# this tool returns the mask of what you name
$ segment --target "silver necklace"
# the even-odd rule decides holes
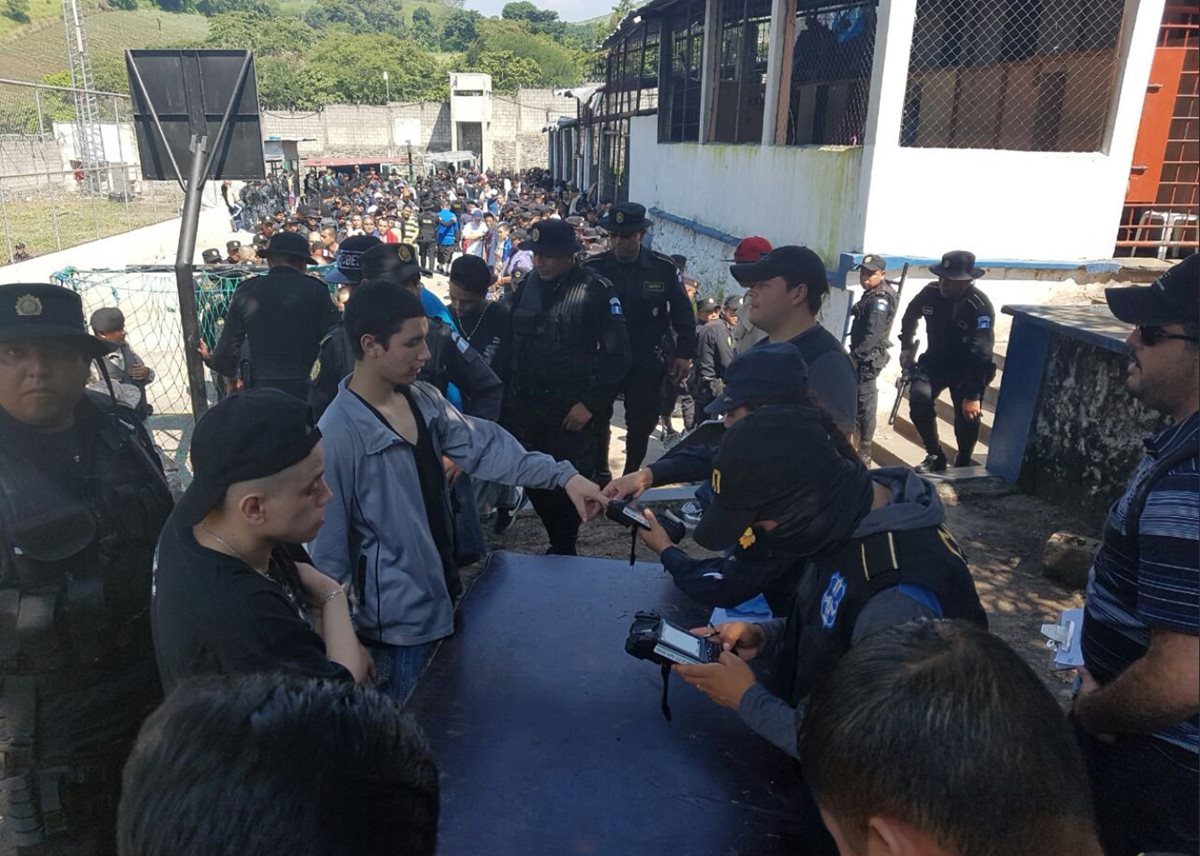
[[[199,525],[212,539],[230,551],[237,557],[257,572],[265,577],[269,577],[267,571],[260,569],[243,554],[210,529],[202,520]]]
[[[467,333],[459,315],[456,311],[453,314],[453,319],[458,327],[464,331],[464,338],[470,343],[482,322],[491,304],[490,302],[485,302],[479,318],[471,331]]]

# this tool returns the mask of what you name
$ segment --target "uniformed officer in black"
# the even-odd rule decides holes
[[[512,302],[512,357],[503,423],[529,450],[546,452],[559,460],[569,460],[585,477],[592,478],[597,460],[593,422],[608,412],[630,365],[630,348],[622,302],[611,284],[593,268],[578,265],[576,255],[581,249],[574,231],[565,221],[550,219],[535,224],[524,247],[533,252],[534,270],[523,279]],[[546,527],[552,553],[574,556],[580,519],[573,506],[561,491],[530,490],[528,495]]]
[[[625,474],[638,470],[642,463],[661,408],[664,375],[670,374],[677,383],[687,379],[695,351],[695,322],[691,304],[683,288],[677,267],[671,257],[641,246],[650,223],[644,205],[621,202],[613,207],[600,224],[609,234],[609,249],[587,260],[587,265],[612,283],[624,309],[631,349],[631,365],[618,390],[623,393],[626,428]],[[597,482],[602,485],[609,480],[608,465],[611,413],[597,414]]]
[[[741,305],[741,295],[728,295],[714,318],[699,328],[696,351],[696,410],[703,411],[724,389],[723,375],[735,356],[733,335]]]
[[[971,456],[978,438],[983,395],[996,370],[993,358],[995,313],[990,301],[973,283],[986,272],[975,265],[975,255],[967,251],[957,250],[946,253],[939,264],[932,265],[929,270],[940,278],[922,290],[906,308],[901,325],[901,361],[906,367],[914,365],[913,338],[919,321],[924,318],[929,346],[916,362],[910,389],[910,419],[921,436],[927,455],[917,472],[943,472],[947,466],[947,458],[939,442],[934,403],[943,390],[949,388],[955,411],[955,432],[958,449],[955,467],[971,466]]]
[[[249,376],[242,378],[248,388],[274,387],[302,399],[307,399],[310,375],[322,338],[339,322],[339,313],[324,282],[305,274],[307,267],[318,263],[310,256],[307,242],[297,233],[281,232],[272,236],[262,255],[269,266],[269,274],[244,280],[234,293],[217,345],[210,355],[202,342],[200,352],[210,366],[225,377],[238,377],[244,341],[249,343]]]
[[[890,333],[898,305],[898,295],[886,278],[887,259],[877,254],[866,254],[856,268],[863,294],[852,310],[849,354],[858,375],[857,430],[859,438],[858,453],[864,464],[870,465],[873,436],[875,432],[878,397],[877,377],[890,358]]]
[[[431,355],[422,369],[419,379],[431,383],[453,401],[449,388],[452,383],[460,394],[462,412],[492,421],[499,420],[503,391],[502,382],[478,352],[448,324],[440,318],[430,316],[426,342]],[[422,270],[419,265],[415,248],[407,244],[384,244],[372,236],[356,236],[343,243],[342,247],[365,247],[356,263],[358,280],[384,279],[411,289],[420,297]],[[352,347],[344,328],[340,324],[323,340],[319,361],[314,370],[309,400],[314,407],[314,414],[322,413],[336,394],[339,381],[353,372],[354,358]],[[347,266],[346,270],[353,277],[353,266]],[[339,258],[346,261],[339,248]]]
[[[155,450],[137,415],[108,396],[85,391],[90,364],[113,348],[86,331],[80,297],[66,288],[43,284],[0,285],[0,777],[4,783],[0,806],[0,852],[71,854],[112,854],[121,767],[144,718],[161,699],[148,621],[154,547],[173,503]]]

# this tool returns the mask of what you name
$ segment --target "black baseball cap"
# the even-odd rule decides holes
[[[449,276],[449,281],[468,291],[485,295],[492,282],[491,271],[483,258],[473,255],[463,255],[456,259],[451,266]]]
[[[1106,301],[1113,314],[1120,320],[1130,324],[1150,326],[1172,324],[1197,323],[1200,318],[1200,253],[1194,253],[1164,273],[1149,286],[1112,287],[1105,290]]]
[[[103,307],[92,313],[89,322],[93,332],[98,334],[115,332],[124,329],[126,320],[122,311],[116,307]]]
[[[806,364],[797,348],[789,343],[764,344],[756,346],[737,356],[726,369],[723,377],[724,387],[723,393],[704,408],[707,415],[718,416],[743,405],[755,406],[781,404],[803,404],[809,400],[809,381]]]
[[[362,280],[383,279],[403,285],[407,284],[422,273],[415,250],[407,243],[385,244],[380,243],[367,250],[360,259],[361,275]]]
[[[66,339],[78,341],[89,357],[103,356],[116,350],[117,346],[91,335],[85,327],[81,297],[75,292],[62,286],[39,283],[13,283],[0,286],[0,342],[22,340],[47,339]]]
[[[340,243],[334,261],[335,267],[325,272],[324,278],[327,283],[338,284],[354,284],[362,280],[361,262],[362,256],[370,249],[383,243],[378,237],[367,235],[355,235]]]
[[[806,284],[812,291],[823,293],[828,289],[827,273],[824,264],[818,255],[811,249],[803,246],[785,245],[774,249],[753,262],[734,264],[730,266],[730,272],[739,283],[760,282],[777,277],[781,277]]]
[[[718,310],[718,305],[715,299],[711,297],[706,297],[699,301],[697,305],[697,312],[700,313],[712,312]]]
[[[529,240],[522,245],[521,249],[527,249],[539,255],[555,257],[571,256],[583,249],[576,236],[575,229],[561,219],[548,219],[539,222],[530,229]]]
[[[887,258],[876,254],[865,254],[862,259],[861,262],[854,267],[855,270],[866,270],[874,272],[886,271],[888,266]]]
[[[222,501],[228,488],[233,484],[274,475],[304,460],[318,443],[322,435],[314,423],[312,411],[307,402],[276,389],[260,388],[228,396],[208,411],[195,426],[190,451],[193,479],[175,510],[186,525],[195,525]]]
[[[833,446],[818,410],[814,407],[772,406],[753,411],[726,431],[714,461],[712,477],[713,499],[693,534],[695,542],[711,550],[723,550],[735,544],[756,521],[791,513],[786,506],[803,502],[820,493],[819,486],[835,483],[842,472],[842,457]]]

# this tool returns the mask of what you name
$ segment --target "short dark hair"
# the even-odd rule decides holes
[[[118,822],[118,845],[121,856],[354,856],[431,856],[435,852],[440,799],[437,767],[421,730],[396,702],[370,688],[291,676],[260,674],[214,678],[181,684],[143,726],[124,771]]]
[[[799,730],[799,756],[803,773],[819,806],[835,818],[852,844],[866,834],[869,818],[880,815],[909,823],[951,851],[976,856],[1027,856],[1034,854],[1097,852],[1087,777],[1081,753],[1060,707],[1032,669],[1002,640],[966,622],[920,620],[889,628],[864,639],[844,656],[826,681],[814,692]]]
[[[344,322],[356,359],[364,356],[361,341],[363,335],[371,335],[385,347],[389,339],[411,318],[425,318],[425,312],[421,299],[404,286],[388,280],[365,280],[357,286],[345,306]]]
[[[823,268],[819,270],[815,269],[809,271],[799,272],[795,274],[788,274],[784,276],[786,287],[790,290],[796,288],[801,284],[807,285],[807,292],[805,302],[810,313],[815,316],[819,313],[825,296],[829,292],[828,277]]]

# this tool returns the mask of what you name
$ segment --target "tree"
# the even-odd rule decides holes
[[[551,87],[573,86],[581,82],[585,56],[581,51],[559,43],[549,36],[542,34],[530,34],[524,22],[498,19],[484,19],[479,23],[477,40],[467,52],[467,61],[476,65],[483,53],[507,52],[517,57],[527,58],[536,63],[539,69],[539,76],[536,85]]]
[[[439,31],[428,8],[421,6],[413,10],[411,21],[412,25],[411,34],[414,40],[429,50],[436,50],[439,46]]]
[[[449,51],[459,51],[466,50],[477,38],[477,25],[482,18],[481,14],[472,10],[454,9],[447,17],[443,25],[442,34],[442,48]]]
[[[319,0],[304,13],[304,21],[313,29],[342,28],[354,33],[371,34],[388,33],[399,37],[404,35],[406,29],[404,19],[399,6],[394,6],[380,0]]]
[[[466,70],[490,74],[494,91],[506,94],[513,94],[518,88],[536,86],[541,79],[541,71],[537,63],[527,57],[514,55],[511,51],[481,52],[475,63]]]
[[[202,47],[249,49],[260,55],[279,55],[303,51],[317,41],[318,33],[305,23],[295,18],[287,17],[272,18],[248,12],[239,11],[220,14],[210,19],[209,31],[202,43]]]
[[[410,40],[403,40],[387,34],[364,34],[322,41],[313,49],[304,66],[304,75],[311,84],[316,103],[384,103],[389,87],[392,100],[444,100],[447,96],[447,72],[435,56]],[[386,70],[390,79],[385,87],[382,75]]]
[[[26,23],[30,20],[29,17],[30,5],[29,0],[5,0],[4,10],[2,14],[6,17],[18,23]]]
[[[524,21],[531,33],[549,35],[555,38],[561,38],[566,32],[567,24],[559,20],[558,11],[540,9],[528,0],[516,0],[505,5],[502,10],[501,17],[507,20]]]

